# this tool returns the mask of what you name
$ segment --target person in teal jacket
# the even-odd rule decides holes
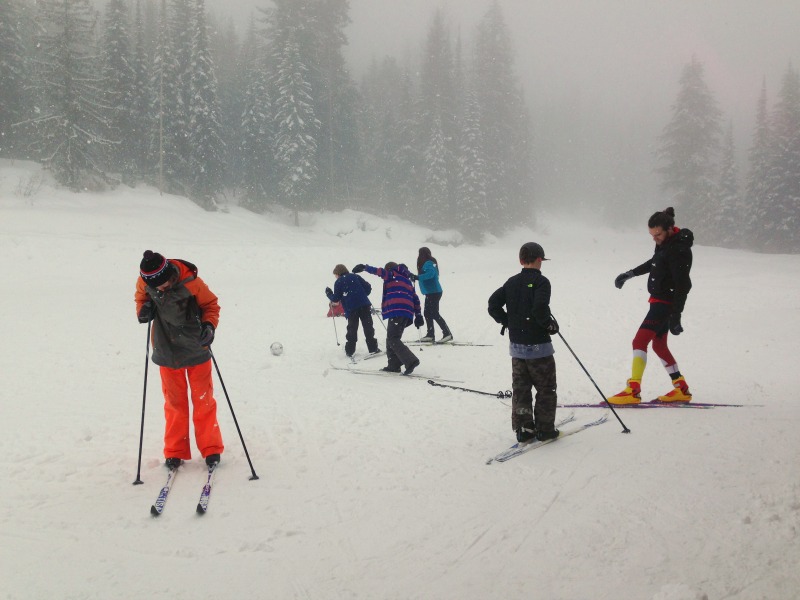
[[[420,247],[417,262],[418,275],[416,277],[419,283],[420,292],[425,296],[423,313],[427,328],[427,333],[420,341],[435,343],[434,323],[438,324],[442,331],[442,338],[438,341],[443,342],[453,341],[453,337],[449,328],[439,311],[439,306],[443,291],[439,279],[438,263],[431,253],[430,249],[426,247]]]

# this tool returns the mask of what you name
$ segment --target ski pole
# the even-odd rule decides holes
[[[259,478],[255,472],[253,465],[248,452],[236,417],[232,405],[213,352],[210,346],[208,348],[219,379],[225,395],[239,436],[248,462],[251,469],[252,475],[249,479],[252,480],[258,480]]]
[[[333,309],[333,303],[329,303],[329,307],[331,310],[331,316],[333,323],[335,334],[335,335],[337,346],[341,346],[338,340],[338,332],[336,326],[335,317],[336,319],[335,312]]]
[[[592,383],[600,394],[604,401],[612,411],[614,415],[623,427],[622,433],[630,433],[630,429],[625,425],[613,407],[608,401],[606,397],[589,373],[563,336],[559,330],[558,335],[572,354],[580,366],[589,378]]]
[[[382,312],[374,307],[375,306],[371,306],[371,314],[379,316],[379,321],[386,332],[386,326],[383,322]]]
[[[428,380],[428,383],[433,386],[447,388],[462,391],[466,391],[479,394],[491,396],[498,398],[511,398],[513,393],[509,390],[503,391],[502,390],[494,393],[471,389],[463,387],[442,384],[434,381],[435,380]]]
[[[142,453],[143,447],[143,436],[145,417],[145,410],[149,360],[149,352],[151,325],[152,320],[150,320],[147,327],[146,352],[144,376],[143,397],[141,418],[140,435],[138,457],[137,472],[136,479],[133,483],[133,485],[143,484],[143,482],[140,478]]]

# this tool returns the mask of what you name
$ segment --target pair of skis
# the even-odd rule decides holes
[[[385,351],[379,350],[378,352],[370,353],[362,357],[358,358],[354,356],[348,357],[349,364],[357,364],[362,362],[368,360],[385,355]]]
[[[709,409],[717,407],[733,407],[762,406],[760,405],[751,405],[720,403],[686,402],[664,402],[657,399],[635,404],[613,404],[614,409],[642,409],[665,408]],[[608,406],[604,401],[597,403],[558,404],[559,408],[607,408]]]
[[[177,474],[179,467],[168,469],[168,475],[165,484],[161,489],[155,502],[151,507],[150,512],[152,516],[157,517],[163,513],[167,499]],[[198,503],[196,508],[196,512],[201,515],[207,513],[214,475],[219,464],[216,462],[208,465],[207,480],[202,489]]]
[[[573,427],[562,429],[563,426],[575,421],[574,411],[554,425],[560,432],[558,437],[542,441],[538,440],[528,443],[517,443],[500,453],[487,459],[486,464],[489,465],[495,462],[504,462],[563,438],[586,430],[604,423],[608,420],[608,413],[603,414],[600,418]]]
[[[491,344],[480,344],[471,342],[467,342],[455,341],[450,340],[445,342],[439,341],[429,342],[415,341],[407,342],[406,345],[411,346],[462,346],[485,347],[491,346]]]
[[[346,371],[356,374],[363,375],[368,375],[388,377],[399,377],[417,378],[427,380],[433,380],[452,383],[463,383],[460,381],[443,379],[437,376],[424,375],[413,373],[406,375],[400,372],[390,372],[379,370],[373,370],[357,368],[353,368],[352,366],[342,366],[331,364],[330,368],[335,370]]]

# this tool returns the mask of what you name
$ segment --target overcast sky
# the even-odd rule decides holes
[[[668,107],[675,99],[680,71],[694,53],[705,66],[708,82],[727,117],[752,122],[761,80],[766,76],[770,102],[774,100],[782,76],[790,62],[800,68],[800,0],[499,0],[517,52],[517,71],[532,105],[552,103],[576,92],[595,102],[654,104],[653,109],[660,111],[659,103]],[[441,6],[452,29],[470,38],[475,25],[491,4],[489,0],[350,0],[352,26],[348,28],[349,46],[346,53],[356,77],[372,59],[390,55],[402,59],[415,53],[423,42],[434,9]],[[266,0],[207,0],[209,11],[235,14],[243,23],[256,7],[271,4]]]

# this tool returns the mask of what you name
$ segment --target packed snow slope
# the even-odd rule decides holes
[[[325,286],[332,285],[334,264],[415,262],[418,247],[428,245],[440,263],[444,293],[441,308],[457,339],[491,346],[418,348],[420,374],[461,381],[465,387],[494,392],[511,388],[507,339],[486,312],[487,297],[519,268],[517,250],[524,241],[540,241],[551,259],[543,268],[553,285],[552,307],[566,340],[605,394],[618,392],[629,374],[631,340],[648,307],[644,276],[615,289],[613,278],[652,254],[644,208],[626,232],[542,217],[539,230],[520,229],[480,246],[446,244],[459,238],[454,232],[433,232],[395,219],[350,212],[305,216],[299,229],[282,216],[254,214],[236,207],[215,214],[147,187],[75,195],[53,185],[32,164],[0,162],[0,253],[3,262],[2,407],[0,446],[0,596],[7,599],[193,599],[199,598],[352,599],[796,599],[800,588],[800,406],[797,352],[800,335],[800,256],[762,255],[695,245],[694,284],[684,314],[685,333],[669,342],[697,401],[745,404],[744,408],[619,410],[629,436],[616,419],[504,463],[486,466],[486,459],[513,443],[508,400],[428,386],[424,379],[344,373],[344,320],[326,318]],[[220,300],[222,313],[213,350],[258,480],[254,480],[225,395],[217,384],[218,414],[226,445],[206,516],[194,513],[206,472],[199,455],[182,467],[160,519],[148,512],[166,478],[162,452],[163,414],[158,368],[150,367],[146,386],[141,485],[135,485],[144,386],[146,327],[136,321],[132,293],[144,249],[192,261]],[[560,402],[598,402],[601,396],[560,338],[555,340]],[[670,390],[669,379],[652,353],[642,390],[649,398]],[[576,409],[578,423],[599,417],[606,408]],[[373,286],[372,301],[380,303],[380,280],[366,274]],[[275,340],[286,348],[280,357],[268,352]],[[381,358],[362,365],[376,370],[385,364]]]

